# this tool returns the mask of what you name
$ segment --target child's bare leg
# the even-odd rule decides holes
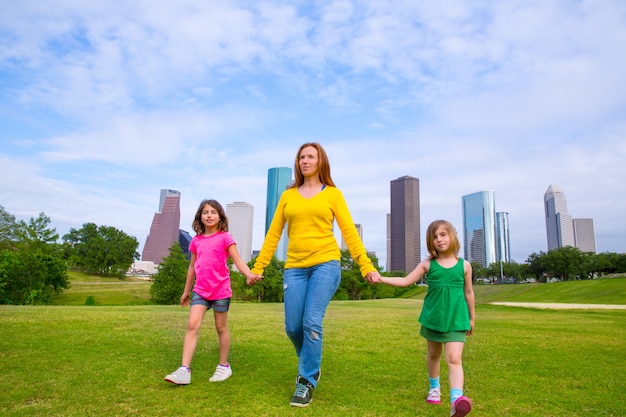
[[[437,378],[440,374],[440,362],[443,346],[443,344],[439,342],[435,342],[428,340],[427,343],[428,348],[427,357],[427,364],[428,374],[430,378]]]
[[[207,307],[202,305],[195,305],[190,308],[190,314],[187,328],[184,340],[182,359],[182,365],[190,369],[191,362],[197,345],[198,335]]]
[[[227,312],[220,312],[214,311],[215,324],[216,330],[218,334],[219,348],[219,363],[224,366],[228,365],[228,360],[231,340],[230,335],[228,328],[227,321]]]
[[[462,392],[464,384],[464,373],[462,363],[462,355],[464,346],[464,342],[449,342],[445,344],[445,357],[449,372],[450,389],[457,389]]]

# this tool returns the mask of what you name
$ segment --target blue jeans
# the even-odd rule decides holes
[[[316,388],[317,382],[314,377],[320,369],[322,354],[322,324],[326,310],[339,285],[341,277],[340,261],[331,261],[306,268],[291,268],[285,270],[283,280],[284,295],[285,327],[287,335],[293,344],[299,359],[298,366],[298,374],[306,379]]]

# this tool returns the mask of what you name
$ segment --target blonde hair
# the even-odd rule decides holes
[[[315,142],[311,142],[301,145],[296,155],[294,167],[295,176],[295,180],[290,188],[296,188],[300,186],[304,183],[304,177],[299,166],[299,160],[302,150],[307,147],[312,147],[316,149],[318,153],[319,162],[318,166],[319,178],[323,185],[336,187],[331,177],[329,160],[323,147],[319,144]]]
[[[438,228],[443,226],[450,236],[450,246],[449,250],[456,256],[458,257],[458,253],[460,249],[460,243],[455,229],[449,221],[443,220],[435,220],[429,224],[426,233],[426,241],[429,258],[432,259],[437,258],[440,254],[436,248],[434,242]]]

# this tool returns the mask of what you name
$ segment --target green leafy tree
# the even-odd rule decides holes
[[[92,223],[87,223],[80,229],[71,228],[67,234],[63,236],[65,253],[71,266],[83,272],[105,275],[112,275],[123,277],[125,273],[130,267],[134,260],[139,259],[137,250],[139,243],[136,238],[128,235],[122,231],[109,226],[98,226]]]
[[[356,263],[350,254],[349,250],[341,250],[341,280],[339,288],[333,299],[348,299],[355,300],[379,298],[385,298],[389,293],[387,286],[373,285],[369,284],[361,275],[360,267]],[[378,260],[375,256],[368,256],[375,268],[379,271]]]
[[[6,249],[14,247],[16,239],[16,232],[17,224],[15,216],[7,212],[3,206],[0,206],[0,250]]]
[[[151,300],[157,304],[178,304],[184,289],[189,262],[177,241],[169,247],[169,254],[159,265],[157,273],[153,277],[153,282],[150,289]]]
[[[263,271],[263,279],[250,288],[249,286],[249,294],[259,302],[283,302],[283,286],[284,262],[273,256],[270,262]],[[255,260],[252,260],[249,265],[253,266]]]
[[[3,232],[2,239],[2,248],[0,252],[0,304],[50,304],[51,296],[60,292],[69,286],[66,264],[57,243],[58,235],[55,229],[50,226],[50,219],[41,212],[37,218],[32,218],[28,221],[14,222],[14,218],[3,210],[0,214]]]

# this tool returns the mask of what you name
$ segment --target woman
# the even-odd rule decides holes
[[[346,203],[340,190],[336,188],[331,178],[329,161],[323,147],[316,143],[305,143],[299,148],[295,162],[295,182],[282,194],[260,253],[252,270],[252,274],[260,275],[271,260],[286,224],[289,240],[283,280],[286,333],[293,344],[299,360],[295,391],[289,405],[303,408],[309,405],[321,374],[322,342],[322,323],[328,305],[339,286],[341,275],[340,259],[341,253],[334,235],[333,222],[337,222],[352,257],[359,266],[362,275],[369,281],[379,281],[380,275],[369,258],[357,232]]]

